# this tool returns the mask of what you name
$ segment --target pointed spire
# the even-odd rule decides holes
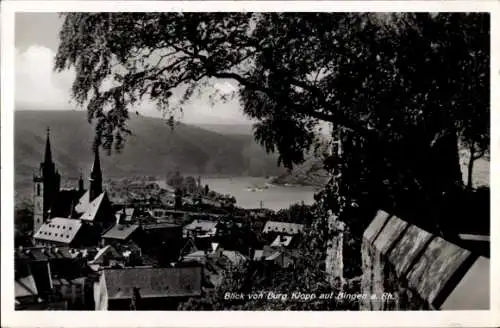
[[[103,190],[102,187],[102,174],[100,164],[99,152],[99,148],[96,146],[94,149],[94,162],[91,173],[90,174],[90,202],[101,194]]]
[[[46,141],[45,154],[44,163],[52,163],[52,157],[50,141],[50,129],[51,128],[47,127],[46,134]]]
[[[81,171],[80,169],[80,174],[78,184],[78,192],[81,193],[82,193],[84,189],[84,185],[83,176]]]
[[[93,180],[98,179],[102,179],[102,174],[100,164],[99,152],[99,148],[95,146],[94,151],[94,161],[91,173],[91,179]]]

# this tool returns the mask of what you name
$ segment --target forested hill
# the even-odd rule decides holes
[[[247,133],[238,135],[221,134],[195,126],[179,123],[173,130],[161,119],[133,115],[128,124],[134,135],[129,137],[122,153],[106,156],[103,152],[101,158],[104,175],[108,177],[117,177],[133,175],[165,175],[167,171],[178,169],[183,173],[208,175],[256,176],[277,175],[284,171],[277,167],[276,157],[268,154],[254,141],[253,136]],[[31,180],[32,174],[43,158],[46,128],[50,126],[53,157],[63,177],[77,177],[81,169],[87,175],[92,163],[91,148],[94,128],[86,120],[86,111],[15,111],[15,156],[16,182]]]

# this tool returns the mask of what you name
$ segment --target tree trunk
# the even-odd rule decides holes
[[[475,149],[474,145],[469,146],[470,156],[468,163],[468,168],[467,185],[467,189],[471,190],[473,186],[473,182],[472,177],[474,163],[475,159],[474,155],[475,153]]]

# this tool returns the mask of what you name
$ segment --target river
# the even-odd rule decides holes
[[[235,197],[237,201],[237,206],[244,208],[259,208],[262,202],[262,207],[277,210],[286,208],[295,203],[303,202],[310,205],[314,200],[315,189],[311,187],[293,186],[270,186],[266,189],[256,188],[265,186],[266,178],[242,177],[236,177],[234,178],[202,178],[201,185],[208,185],[210,189],[222,194],[229,194]]]

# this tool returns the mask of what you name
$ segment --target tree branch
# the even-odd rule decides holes
[[[335,123],[342,126],[347,129],[355,132],[362,136],[371,138],[376,136],[376,131],[362,125],[357,122],[345,118],[316,111],[311,111],[310,109],[290,101],[288,97],[281,97],[279,101],[284,101],[286,105],[292,107],[299,112],[303,114],[308,115],[321,120]],[[207,75],[219,78],[232,79],[249,88],[256,91],[260,91],[265,93],[272,98],[276,99],[279,95],[272,89],[250,81],[239,74],[228,72],[217,72],[209,71]]]

